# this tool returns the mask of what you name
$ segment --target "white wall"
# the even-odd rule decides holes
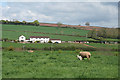
[[[22,35],[22,36],[19,37],[19,41],[25,41],[26,39],[26,37]]]
[[[40,41],[41,43],[45,43],[43,42],[48,43],[49,42],[49,38],[30,38],[30,41],[35,42],[36,41]]]
[[[55,42],[60,43],[61,43],[61,40],[51,40],[52,43],[57,43]]]

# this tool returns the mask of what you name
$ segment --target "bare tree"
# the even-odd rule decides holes
[[[90,23],[88,22],[85,23],[86,26],[90,26]]]

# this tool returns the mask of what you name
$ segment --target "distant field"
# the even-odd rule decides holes
[[[118,49],[119,44],[107,44],[95,43],[85,43],[88,45],[93,46],[99,48],[109,48],[114,49]]]
[[[2,60],[3,62],[2,66],[3,66],[2,70],[2,74],[3,78],[117,78],[118,76],[118,57],[116,56],[106,55],[105,56],[103,52],[91,52],[92,56],[90,61],[85,60],[83,61],[78,60],[74,51],[61,51],[61,53],[57,52],[59,51],[54,51],[52,54],[51,51],[36,51],[32,53],[29,53],[25,51],[15,52],[17,51],[3,51],[3,56]],[[96,53],[100,53],[101,54],[96,54]],[[108,52],[107,52],[105,53],[110,53]]]
[[[70,34],[77,35],[86,36],[86,34],[90,31],[86,30],[84,30],[69,28],[63,28],[53,27],[41,26],[37,26],[23,25],[7,25],[3,24],[2,27],[3,30],[13,30],[22,31],[26,31],[39,32],[53,33],[64,34]]]
[[[30,36],[49,36],[51,38],[64,40],[62,41],[70,41],[81,40],[85,40],[89,38],[81,37],[67,36],[57,35],[43,34],[33,33],[19,32],[7,31],[3,31],[2,34],[2,38],[14,39],[15,40],[19,38],[19,36],[23,34],[23,35],[27,37],[28,40]]]
[[[28,36],[49,36],[51,38],[58,38],[65,41],[69,41],[70,39],[70,41],[79,40],[85,40],[89,38],[83,37],[79,37],[71,36],[59,35],[45,34],[36,33],[22,32],[7,31],[3,31],[5,30],[9,30],[24,31],[38,32],[53,33],[62,34],[75,35],[86,36],[86,35],[88,32],[88,30],[81,30],[69,28],[61,28],[51,27],[39,26],[35,26],[21,25],[2,25],[2,31],[3,29],[2,33],[2,37],[5,38],[14,39],[18,39],[19,36],[23,34],[24,35],[28,38],[30,37]]]

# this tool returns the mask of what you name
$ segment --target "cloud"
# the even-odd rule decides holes
[[[106,0],[2,0],[2,2],[118,2],[120,0],[108,0],[110,1]]]
[[[3,6],[2,10],[3,10],[2,20],[3,19],[7,19],[14,20],[12,19],[22,20],[31,21],[38,20],[42,22],[60,22],[68,24],[79,24],[84,25],[85,22],[90,22],[92,26],[93,25],[103,26],[112,27],[117,26],[118,8],[116,6],[118,5],[115,3],[111,3],[93,2],[18,2],[10,2],[12,3],[7,3],[7,6]]]

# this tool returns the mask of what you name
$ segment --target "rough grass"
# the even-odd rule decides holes
[[[12,51],[3,51],[3,74],[2,72],[3,78],[117,78],[118,76],[118,58],[117,56],[109,55],[103,55],[105,54],[100,52],[98,53],[102,53],[98,55],[94,54],[99,52],[91,52],[92,56],[90,61],[86,60],[82,61],[79,61],[76,57],[77,53],[76,55],[74,51],[61,51],[61,53],[58,53],[58,51],[53,51],[55,52],[49,51],[36,51],[32,53],[29,53],[25,51],[18,52]]]
[[[88,45],[93,46],[99,48],[109,48],[114,49],[118,49],[119,44],[107,44],[95,43],[85,43]]]
[[[27,47],[39,48],[50,47],[54,47],[56,46],[59,47],[57,46],[62,47],[74,46],[79,47],[87,47],[82,44],[68,43],[55,44],[49,43],[28,43],[22,44],[24,43],[18,43],[6,42],[2,42],[2,47],[9,47],[10,45],[16,48],[22,48],[24,44],[26,48]]]
[[[28,48],[36,48],[37,49],[48,48],[52,47],[53,48],[59,48],[57,47],[61,48],[65,47],[63,48],[72,47],[76,48],[76,49],[81,47],[82,48],[91,48],[91,47],[83,45],[84,44],[74,43],[65,43],[57,44],[53,44],[43,43],[45,44],[37,43],[24,43],[26,44],[18,43],[5,42],[1,43],[3,44],[2,47],[8,47],[12,45],[14,48],[22,48],[23,46],[23,45]],[[102,49],[108,49],[109,50],[118,49],[118,45],[120,44],[113,44],[109,45],[111,44],[107,44],[93,43],[88,43],[90,44],[86,44],[97,48],[94,49],[100,49],[102,52]]]

